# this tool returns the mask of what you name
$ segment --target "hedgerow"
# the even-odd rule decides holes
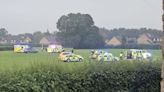
[[[38,65],[30,67],[20,70],[12,72],[4,72],[0,74],[0,92],[159,92],[160,86],[160,63],[142,63],[144,62],[136,63],[123,62],[113,63],[107,63],[103,62],[105,63],[93,63],[85,64],[84,63],[82,67],[77,67],[77,69],[78,70],[61,72],[62,68],[68,68],[66,67],[62,67],[61,65],[61,70],[58,69],[60,65],[57,68],[56,65],[38,64]]]

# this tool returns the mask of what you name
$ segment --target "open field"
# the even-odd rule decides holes
[[[37,64],[42,63],[49,64],[47,63],[51,64],[51,63],[56,65],[57,64],[61,64],[59,63],[63,64],[64,63],[64,65],[68,65],[69,64],[64,62],[63,62],[58,59],[58,54],[56,53],[50,54],[46,52],[41,52],[34,54],[36,53],[27,53],[29,54],[21,53],[15,53],[11,51],[4,51],[0,52],[0,57],[1,55],[0,62],[0,71],[7,70],[5,69],[9,70],[20,69],[22,68],[31,66]],[[84,57],[84,62],[81,62],[80,64],[85,62],[86,63],[90,61],[94,61],[89,58],[90,52],[91,51],[86,49],[86,50],[82,49],[84,50],[74,50],[75,53],[80,55]],[[151,52],[153,56],[153,60],[154,62],[158,62],[161,61],[161,51],[159,50],[152,50],[149,52]],[[107,50],[109,51],[115,55],[115,56],[119,56],[119,53],[125,50],[117,49],[110,49],[112,50]]]

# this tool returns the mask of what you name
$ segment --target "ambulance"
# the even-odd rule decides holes
[[[50,53],[59,53],[63,51],[63,47],[60,45],[51,44],[51,46],[50,44],[47,48],[47,52]]]
[[[27,44],[17,44],[15,45],[14,46],[14,52],[17,53],[37,53],[39,51],[37,51],[34,49],[33,49],[31,45]]]

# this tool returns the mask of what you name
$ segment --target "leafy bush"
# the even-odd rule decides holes
[[[0,76],[0,92],[159,92],[160,86],[160,63],[155,64],[153,63],[133,63],[125,62],[111,63],[107,63],[103,62],[105,63],[91,63],[82,65],[82,67],[77,67],[77,70],[71,71],[69,71],[69,69],[65,72],[61,72],[62,68],[68,68],[66,67],[62,67],[60,64],[58,67],[54,65],[39,64],[34,66],[34,65],[26,69],[21,70],[13,72],[1,73]],[[60,65],[61,69],[58,69]]]
[[[10,51],[14,49],[13,46],[0,46],[0,51]]]

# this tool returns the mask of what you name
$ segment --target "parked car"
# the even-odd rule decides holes
[[[119,58],[112,55],[114,54],[111,53],[106,53],[99,55],[97,59],[99,61],[103,61],[107,62],[112,61],[119,61]]]
[[[61,52],[59,56],[59,59],[63,61],[64,61],[65,57],[68,55],[72,54],[72,52]]]
[[[82,56],[75,54],[74,54],[70,52],[63,52],[59,55],[59,59],[65,62],[78,62],[83,61],[84,58]]]
[[[37,53],[38,51],[36,49],[32,48],[26,48],[28,49],[24,49],[24,53]]]

